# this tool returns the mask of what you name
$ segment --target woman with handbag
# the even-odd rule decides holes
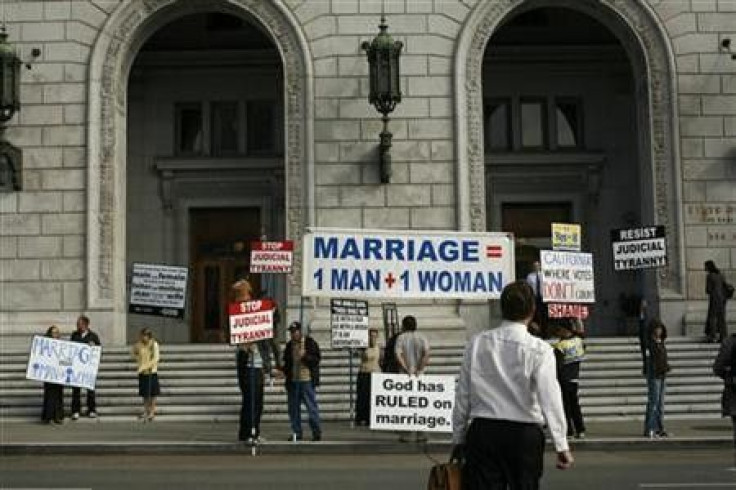
[[[156,413],[156,397],[160,395],[160,388],[157,373],[158,366],[160,359],[160,351],[159,344],[153,336],[152,331],[148,328],[143,328],[140,332],[138,342],[134,345],[132,353],[137,363],[137,368],[139,384],[139,394],[143,399],[143,413],[138,417],[143,421],[153,421]]]

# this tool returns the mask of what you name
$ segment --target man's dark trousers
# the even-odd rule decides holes
[[[463,468],[463,490],[537,490],[543,470],[544,435],[540,427],[536,424],[486,419],[474,419],[467,433],[465,452],[465,464]]]

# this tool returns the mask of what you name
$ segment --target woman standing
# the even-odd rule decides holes
[[[663,414],[666,376],[670,369],[665,342],[668,333],[665,326],[659,319],[653,319],[650,325],[650,333],[647,348],[647,375],[648,397],[645,421],[645,436],[651,439],[655,438],[668,437],[668,433],[663,428]]]
[[[44,382],[43,389],[43,398],[42,421],[47,424],[52,422],[59,424],[63,424],[63,385],[54,383]],[[60,333],[59,329],[56,325],[52,325],[46,330],[45,337],[56,339],[60,339]]]
[[[707,260],[704,265],[707,274],[706,283],[706,292],[709,298],[705,332],[707,342],[716,342],[716,336],[718,336],[717,342],[722,342],[727,335],[725,318],[726,302],[724,279],[721,273],[712,260]]]
[[[134,345],[132,355],[136,359],[139,384],[139,394],[143,399],[144,409],[143,413],[138,417],[144,421],[153,421],[156,411],[156,397],[160,395],[160,389],[157,372],[160,356],[159,344],[154,338],[151,330],[147,328],[143,328],[140,332],[138,342]]]
[[[356,390],[357,391],[356,402],[356,412],[355,421],[357,425],[369,425],[370,419],[370,399],[371,373],[380,372],[380,348],[377,343],[378,335],[378,330],[372,327],[369,331],[369,343],[368,347],[362,350],[360,356],[360,366],[358,374]]]

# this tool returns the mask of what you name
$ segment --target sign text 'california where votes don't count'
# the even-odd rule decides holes
[[[443,298],[484,299],[499,298],[503,287],[514,278],[514,248],[512,235],[504,233],[407,232],[331,229],[313,229],[304,236],[303,295],[308,296],[374,298]]]

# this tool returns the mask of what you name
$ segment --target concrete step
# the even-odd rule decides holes
[[[162,409],[159,420],[237,420],[240,402],[240,396],[235,375],[234,349],[226,345],[168,345],[162,347],[162,361],[159,374],[163,392],[159,402]],[[608,420],[637,419],[643,416],[646,399],[646,384],[642,377],[639,346],[636,338],[593,339],[587,339],[587,358],[581,369],[581,404],[587,420]],[[697,417],[706,418],[719,416],[722,382],[712,375],[711,367],[717,351],[717,345],[701,343],[700,339],[670,338],[667,343],[673,370],[667,381],[666,418]],[[100,412],[105,419],[129,420],[139,414],[141,401],[137,394],[137,378],[128,347],[105,347],[97,387]],[[24,379],[29,353],[22,351],[3,352],[0,358],[0,413],[5,421],[38,419],[42,394],[40,383]],[[324,420],[347,420],[349,416],[349,352],[324,349],[323,353],[322,385],[319,391],[319,399]],[[464,347],[455,345],[433,348],[428,374],[458,375]],[[264,420],[286,420],[286,398],[283,385],[278,383],[266,388]],[[68,405],[71,397],[66,391],[65,401]]]

